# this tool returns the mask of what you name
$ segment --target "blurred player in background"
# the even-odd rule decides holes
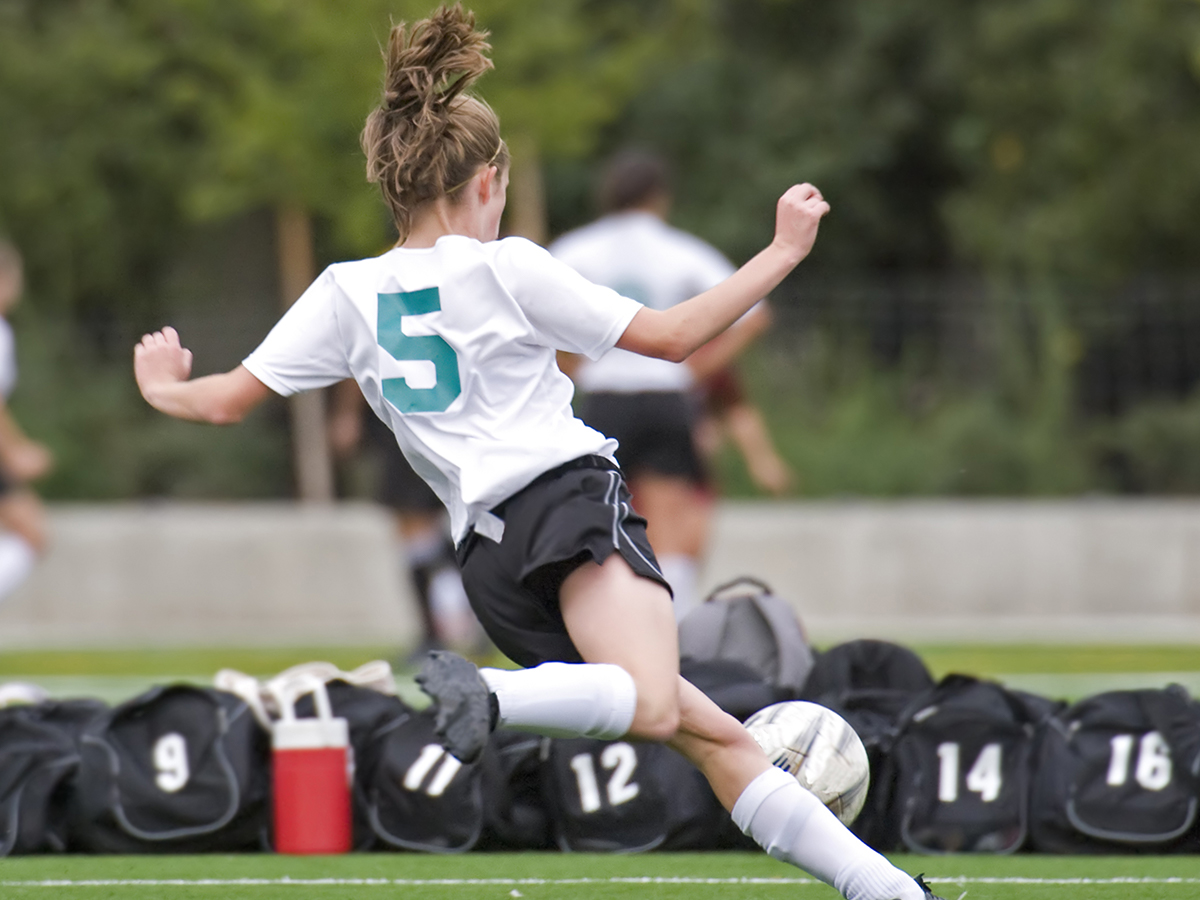
[[[680,619],[698,603],[698,572],[707,544],[713,499],[705,458],[697,439],[701,421],[703,385],[709,377],[734,378],[729,368],[733,357],[770,322],[768,310],[762,302],[733,327],[681,364],[615,349],[596,360],[564,361],[583,394],[579,407],[580,418],[599,431],[619,440],[618,457],[639,512],[647,518],[649,539],[673,593],[675,614]],[[703,241],[666,223],[673,202],[669,167],[659,156],[639,149],[627,149],[616,154],[602,172],[598,196],[602,218],[562,236],[550,246],[550,252],[589,280],[662,311],[723,282],[736,269],[720,252]],[[710,438],[718,437],[717,425],[726,421],[723,409],[710,428]]]
[[[706,378],[698,387],[702,397],[702,413],[696,431],[697,443],[711,470],[725,440],[730,439],[742,458],[752,481],[758,488],[774,496],[783,496],[795,487],[796,480],[791,468],[778,452],[761,411],[746,394],[737,367],[730,363]]]
[[[391,511],[398,540],[398,556],[411,581],[418,605],[422,635],[406,662],[422,661],[429,650],[448,648],[477,657],[486,652],[487,640],[469,604],[455,556],[443,505],[435,493],[414,471],[401,452],[391,431],[368,409],[358,384],[348,379],[333,389],[330,417],[330,444],[337,458],[344,460],[359,451],[374,456],[378,471],[373,472],[374,499]]]
[[[20,298],[24,287],[23,263],[20,254],[12,244],[0,239],[0,601],[8,595],[27,578],[46,545],[45,513],[40,499],[27,483],[48,474],[52,466],[52,456],[45,446],[27,437],[10,413],[6,402],[16,385],[17,371],[14,334],[6,318]]]

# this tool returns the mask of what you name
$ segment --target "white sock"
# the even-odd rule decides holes
[[[806,790],[789,774],[772,766],[751,782],[736,801],[732,814],[734,822],[774,858],[795,865],[834,887],[849,900],[924,900],[924,893],[912,878],[862,842],[810,792]]]
[[[676,620],[680,620],[698,603],[697,590],[698,565],[693,557],[683,554],[666,554],[657,557],[661,571],[671,587],[673,595],[673,604]]]
[[[637,703],[636,689],[633,679],[622,667],[609,664],[575,664],[548,662],[533,668],[520,670],[480,669],[480,675],[496,697],[499,710],[498,726],[555,737],[592,737],[610,740],[626,735],[632,723]]]
[[[37,560],[36,550],[23,537],[10,532],[0,533],[0,599],[6,597],[22,583],[30,574]]]

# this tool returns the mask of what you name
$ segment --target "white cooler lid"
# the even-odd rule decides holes
[[[332,748],[345,748],[349,746],[348,722],[345,718],[334,717],[328,718],[285,719],[274,722],[272,726],[272,747],[276,750],[319,749]]]

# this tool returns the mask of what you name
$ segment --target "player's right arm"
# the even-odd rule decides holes
[[[224,373],[191,379],[192,353],[181,345],[177,332],[169,326],[158,332],[145,335],[135,348],[134,357],[135,376],[142,395],[150,405],[162,412],[177,418],[215,424],[232,424],[240,421],[254,408],[271,394],[270,390],[243,366]]]
[[[615,346],[644,355],[680,362],[729,327],[781,282],[809,253],[815,241],[820,220],[830,209],[818,190],[808,183],[791,187],[778,201],[775,238],[768,246],[722,283],[684,302],[664,310],[642,308],[633,318]]]

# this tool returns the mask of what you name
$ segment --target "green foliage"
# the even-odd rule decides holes
[[[212,497],[271,497],[289,494],[291,462],[286,430],[280,427],[283,411],[281,401],[259,409],[237,428],[222,429],[169,419],[151,410],[137,392],[127,359],[108,361],[93,353],[71,325],[24,310],[17,322],[22,379],[13,400],[13,413],[26,431],[47,444],[55,454],[55,470],[37,486],[50,499],[111,500],[133,497],[175,497],[197,499]]]
[[[792,380],[761,392],[772,421],[788,423],[783,439],[814,493],[1061,493],[1096,487],[1145,490],[1193,489],[1187,407],[1150,409],[1108,426],[1081,419],[1074,395],[1079,353],[1089,346],[1078,308],[1060,303],[1061,282],[1117,284],[1139,272],[1191,268],[1200,257],[1200,8],[1196,0],[1016,0],[1003,4],[917,0],[612,0],[479,0],[470,4],[493,35],[497,68],[479,86],[499,113],[519,161],[546,160],[555,231],[589,218],[588,185],[594,162],[630,140],[657,146],[678,164],[677,221],[743,261],[770,239],[774,201],[785,184],[810,179],[834,206],[806,270],[834,279],[920,270],[982,272],[1021,300],[998,305],[979,321],[996,332],[982,380],[927,371],[908,347],[901,363],[869,361],[864,338],[818,337],[799,361],[764,352]],[[61,465],[45,489],[60,497],[286,494],[286,442],[278,409],[230,433],[165,422],[145,412],[128,379],[126,338],[188,308],[163,279],[200,223],[227,223],[254,210],[299,204],[322,223],[321,259],[372,254],[390,238],[387,218],[365,178],[357,134],[380,89],[380,51],[392,22],[426,15],[430,0],[1,0],[0,10],[0,232],[16,239],[29,260],[30,306],[18,329],[26,370],[16,404],[32,432],[54,444]],[[1017,320],[1036,321],[1032,344]]]
[[[1136,408],[1114,422],[1098,425],[1095,440],[1096,454],[1107,472],[1112,488],[1140,493],[1200,494],[1200,392],[1185,400],[1172,403],[1157,401]]]
[[[375,188],[366,183],[358,135],[367,112],[378,100],[382,70],[381,51],[393,21],[418,19],[430,10],[426,3],[373,0],[251,0],[233,5],[194,0],[6,0],[0,8],[0,234],[11,233],[27,256],[30,308],[19,328],[24,371],[16,408],[31,432],[56,449],[58,469],[42,486],[49,496],[89,499],[147,495],[244,497],[289,494],[287,438],[277,409],[228,432],[164,420],[144,407],[128,374],[131,337],[187,312],[185,294],[167,292],[166,276],[204,222],[227,222],[256,209],[296,204],[320,217],[329,257],[369,255],[385,244],[390,230]],[[515,3],[510,0],[483,0],[475,5],[481,25],[493,28],[500,67],[481,84],[516,133],[549,151],[576,155],[589,149],[598,126],[614,116],[663,33],[687,17],[688,3],[626,4],[623,12],[584,2]]]
[[[745,366],[754,393],[766,410],[780,451],[798,473],[800,495],[814,497],[847,496],[988,495],[1065,495],[1093,487],[1087,456],[1078,434],[1053,417],[1039,416],[1035,410],[1010,405],[994,392],[954,390],[919,377],[863,366],[854,378],[829,382],[820,375],[820,349],[795,358],[791,354],[776,352],[751,353]],[[726,484],[733,493],[744,493],[747,485],[738,474]],[[738,471],[727,461],[724,472]]]
[[[962,254],[992,266],[1030,266],[1082,276],[1120,277],[1146,268],[1192,267],[1200,256],[1200,133],[1200,6],[1192,0],[1148,0],[1134,4],[1113,0],[1025,0],[1013,3],[980,5],[973,21],[971,66],[963,72],[963,112],[950,131],[955,163],[964,176],[964,184],[945,199],[945,208]]]
[[[721,37],[703,52],[667,58],[609,134],[610,146],[633,139],[665,150],[679,165],[678,221],[743,260],[769,235],[769,213],[781,185],[803,179],[818,184],[833,206],[810,266],[845,272],[863,268],[916,269],[968,264],[994,271],[1049,271],[1114,278],[1154,266],[1191,266],[1200,254],[1200,50],[1200,5],[1192,0],[1152,0],[1132,4],[1118,0],[1020,0],[1005,4],[864,0],[834,4],[786,0],[743,0],[715,4]]]

